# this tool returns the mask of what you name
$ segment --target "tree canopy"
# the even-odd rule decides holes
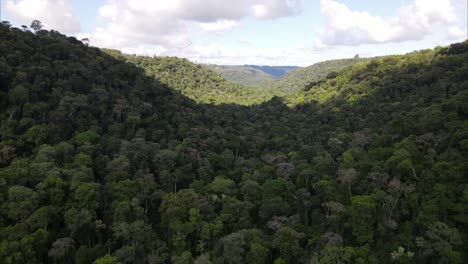
[[[468,259],[468,77],[468,42],[402,55],[338,62],[341,69],[330,71],[314,65],[326,74],[318,77],[307,74],[277,96],[228,82],[208,69],[183,59],[124,55],[115,51],[103,51],[55,31],[18,29],[7,23],[0,23],[0,258],[3,263],[362,263],[466,263]]]

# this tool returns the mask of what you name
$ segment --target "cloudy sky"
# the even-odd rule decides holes
[[[355,55],[370,56],[403,53],[461,41],[467,38],[467,0],[260,0],[0,0],[2,5],[2,20],[9,20],[14,26],[29,25],[33,19],[41,20],[47,29],[54,29],[80,38],[88,37],[93,46],[119,49],[126,53],[184,57],[199,63],[232,64],[295,65],[306,66],[322,60],[350,57]]]

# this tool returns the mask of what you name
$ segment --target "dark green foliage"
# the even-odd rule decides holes
[[[146,57],[127,55],[122,55],[120,52],[112,50],[104,50],[108,53],[117,58],[123,59],[145,70],[146,74],[163,84],[168,86],[195,101],[201,103],[219,104],[224,103],[240,103],[245,105],[249,105],[265,101],[273,97],[264,89],[256,89],[245,87],[241,84],[229,81],[225,79],[219,74],[204,66],[195,64],[185,59],[174,57]]]
[[[209,70],[181,59],[125,56],[115,52],[112,56],[54,31],[39,30],[34,33],[13,28],[4,22],[0,27],[0,261],[4,263],[343,263],[466,263],[468,239],[468,120],[468,54],[465,42],[448,47],[374,59],[353,61],[340,70],[323,69],[323,73],[283,90],[285,97],[257,97],[247,88],[227,82]],[[234,103],[244,99],[243,104],[262,103],[250,106],[234,104],[201,104],[196,102]],[[317,82],[308,89],[302,88],[313,80]]]
[[[351,65],[366,59],[353,58],[355,59],[346,59],[326,61],[317,63],[307,67],[293,69],[287,72],[287,73],[277,80],[264,82],[259,84],[257,89],[265,89],[276,92],[274,94],[282,96],[293,92],[303,90],[308,90],[321,83],[325,79],[327,79],[337,75],[342,70]]]

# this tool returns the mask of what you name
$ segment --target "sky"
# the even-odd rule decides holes
[[[65,34],[75,36],[79,39],[88,38],[92,46],[116,49],[129,54],[184,57],[196,63],[235,65],[251,64],[264,65],[289,65],[306,66],[320,61],[352,57],[357,54],[362,57],[368,57],[404,53],[462,41],[468,38],[467,0],[260,0],[0,0],[2,7],[2,20],[10,21],[14,26],[29,25],[34,18],[40,20],[47,29],[55,29]]]

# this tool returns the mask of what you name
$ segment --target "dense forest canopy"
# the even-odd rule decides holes
[[[219,73],[224,79],[239,83],[245,86],[252,87],[257,85],[263,82],[276,79],[277,77],[255,68],[246,66],[214,65],[205,65],[209,68],[215,72]]]
[[[277,80],[273,81],[268,81],[258,84],[259,87],[268,89],[276,92],[276,95],[284,96],[297,91],[305,90],[317,85],[326,78],[329,78],[337,75],[343,69],[358,62],[368,60],[357,58],[333,60],[316,63],[308,67],[294,69],[288,72],[283,76]]]
[[[130,55],[126,55],[116,50],[103,49],[104,52],[120,60],[126,61],[143,69],[147,75],[157,80],[157,81],[178,91],[185,96],[200,103],[219,104],[235,103],[245,105],[257,104],[271,99],[275,94],[270,92],[269,88],[257,89],[253,89],[246,87],[241,84],[224,79],[219,73],[216,73],[209,68],[201,65],[195,64],[185,59],[174,57],[150,57]]]
[[[140,57],[106,53],[56,31],[17,29],[4,21],[0,26],[0,259],[2,263],[204,263],[275,263],[467,263],[468,256],[468,42],[402,55],[340,63],[339,68],[301,77],[285,89],[266,88],[261,91],[228,82],[208,69],[177,58]],[[284,94],[272,98],[269,89]]]

